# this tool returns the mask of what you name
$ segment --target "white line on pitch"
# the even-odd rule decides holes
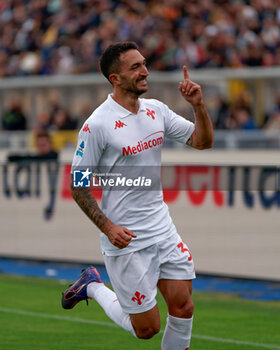
[[[20,315],[50,319],[54,319],[64,321],[68,321],[72,322],[90,324],[99,326],[114,327],[118,327],[117,325],[111,322],[91,320],[81,318],[65,316],[52,314],[48,314],[15,309],[6,308],[0,307],[0,312],[2,312]],[[270,344],[258,343],[232,339],[213,337],[215,336],[210,336],[198,334],[192,334],[192,338],[196,338],[202,340],[223,343],[227,343],[239,345],[249,346],[274,350],[280,350],[280,345]]]
[[[52,314],[48,314],[36,312],[14,309],[4,308],[0,307],[0,312],[12,313],[15,314],[27,316],[44,318],[51,319],[55,319],[59,320],[66,321],[81,323],[97,325],[109,327],[119,327],[115,324],[110,322],[102,321],[98,321],[85,319],[74,317],[65,316]]]

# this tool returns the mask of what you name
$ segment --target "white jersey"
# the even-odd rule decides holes
[[[154,99],[139,99],[140,105],[137,115],[132,113],[121,106],[109,95],[106,101],[98,107],[86,121],[79,134],[78,145],[72,164],[72,169],[85,169],[89,168],[96,173],[105,167],[109,173],[122,173],[122,176],[137,178],[143,183],[149,179],[149,173],[153,179],[155,174],[160,180],[161,151],[165,137],[186,144],[194,130],[194,124],[173,112],[163,103]],[[108,186],[103,190],[101,208],[105,215],[114,223],[125,227],[131,230],[137,235],[126,248],[120,249],[111,244],[106,235],[101,232],[101,246],[103,254],[114,256],[121,255],[142,249],[160,241],[168,238],[176,232],[175,227],[169,214],[168,206],[164,203],[160,182],[153,190],[149,190],[149,182],[143,185],[148,185],[147,190],[140,190],[128,184],[125,188],[116,190],[113,186]]]

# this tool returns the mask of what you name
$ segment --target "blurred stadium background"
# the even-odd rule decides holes
[[[192,111],[178,93],[178,83],[182,78],[182,64],[188,65],[191,79],[200,84],[215,128],[215,143],[212,150],[199,152],[166,141],[163,152],[163,162],[169,174],[164,185],[164,194],[179,232],[191,248],[198,273],[276,281],[280,281],[280,226],[279,219],[280,197],[279,153],[280,139],[280,0],[210,0],[196,1],[174,0],[135,0],[131,1],[95,0],[1,0],[0,5],[0,147],[1,185],[0,216],[1,222],[0,257],[76,263],[104,263],[100,252],[98,231],[86,218],[71,198],[69,191],[69,172],[79,129],[92,110],[102,102],[110,91],[110,86],[98,72],[98,58],[105,47],[115,41],[132,40],[137,42],[148,61],[150,90],[144,97],[158,98],[179,114],[192,119]],[[195,191],[189,186],[194,179],[199,182]],[[52,149],[47,144],[46,134],[51,136]],[[52,160],[43,162],[46,153]]]

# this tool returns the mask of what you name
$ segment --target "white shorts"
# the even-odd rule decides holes
[[[156,304],[157,284],[160,279],[185,280],[190,280],[195,278],[195,273],[193,260],[190,251],[179,235],[177,234],[167,240],[159,242],[142,250],[119,256],[104,256],[105,265],[113,287],[121,306],[126,313],[133,314],[141,313],[152,309]]]

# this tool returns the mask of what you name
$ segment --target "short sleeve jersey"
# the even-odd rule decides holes
[[[94,171],[104,167],[109,171],[118,167],[118,171],[123,167],[129,174],[129,169],[134,173],[143,174],[143,168],[153,169],[157,172],[160,179],[161,153],[164,137],[186,144],[194,130],[194,124],[170,110],[166,105],[156,99],[139,99],[140,105],[137,115],[132,113],[121,106],[109,95],[106,101],[99,106],[85,122],[79,133],[78,144],[71,168],[90,168]],[[154,190],[138,190],[134,188],[126,188],[122,190],[103,190],[101,208],[105,215],[114,223],[128,228],[137,235],[126,248],[120,249],[111,244],[106,235],[101,232],[101,247],[103,254],[114,256],[124,254],[142,249],[155,243],[168,238],[176,232],[175,227],[169,214],[168,206],[164,203],[161,186]]]

